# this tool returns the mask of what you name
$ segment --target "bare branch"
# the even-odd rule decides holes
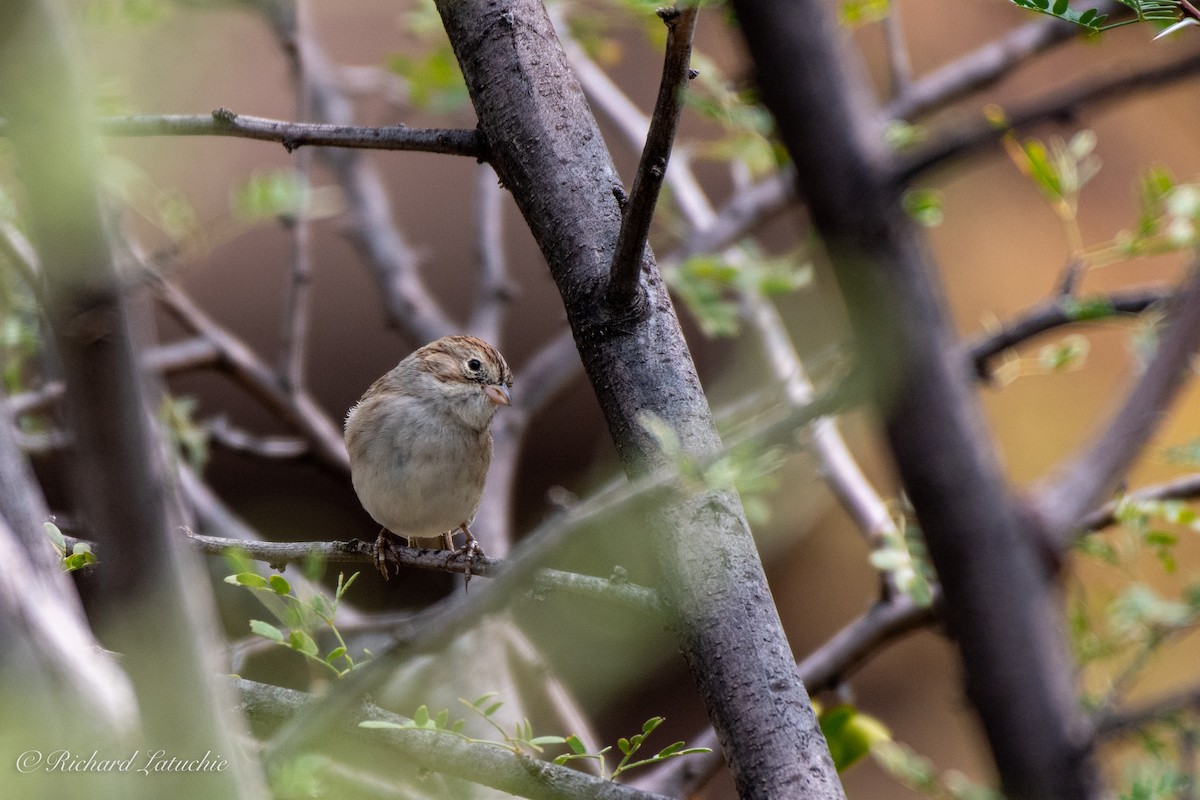
[[[1113,491],[1125,472],[1154,432],[1187,375],[1190,357],[1200,345],[1200,265],[1193,265],[1186,281],[1170,300],[1169,326],[1162,335],[1153,359],[1127,395],[1121,407],[1097,437],[1058,468],[1058,477],[1045,482],[1035,499],[1036,509],[1053,544],[1061,550],[1068,546],[1081,519]]]
[[[351,149],[328,147],[319,150],[317,156],[331,169],[347,200],[351,222],[348,229],[349,236],[369,265],[379,288],[389,324],[402,331],[421,344],[462,330],[429,292],[419,273],[417,255],[395,223],[390,201],[378,169],[361,153]],[[317,119],[329,121],[340,127],[348,127],[354,118],[354,108],[340,88],[334,66],[317,40],[309,35],[303,46],[313,114]],[[285,50],[296,45],[290,40],[292,3],[255,0],[252,4],[267,18]]]
[[[1012,30],[1001,37],[943,66],[912,83],[885,107],[884,112],[892,119],[911,119],[925,112],[995,83],[1034,56],[1056,45],[1081,36],[1082,32],[1077,25],[1049,17],[1042,17]],[[1096,5],[1111,8],[1117,3],[1105,2]]]
[[[892,97],[902,97],[909,91],[912,81],[912,67],[900,17],[899,4],[894,2],[889,4],[886,15],[882,22],[884,31],[891,83]]]
[[[312,449],[308,440],[299,437],[269,436],[256,435],[235,426],[222,414],[206,422],[203,427],[214,442],[228,450],[270,460],[283,460],[300,458],[310,453]]]
[[[521,372],[519,388],[513,403],[528,417],[534,417],[567,385],[582,374],[582,365],[571,330],[566,328],[556,335],[535,354]]]
[[[1163,287],[1148,287],[1091,298],[1053,298],[1022,312],[1018,317],[1005,323],[1002,328],[976,337],[964,345],[966,356],[976,375],[986,381],[991,377],[990,361],[996,356],[1043,333],[1064,325],[1105,321],[1118,314],[1139,314],[1170,296],[1170,289]]]
[[[1014,129],[1045,121],[1069,119],[1084,109],[1111,103],[1132,92],[1163,88],[1192,77],[1200,68],[1200,50],[1175,61],[1106,74],[1101,77],[1087,79],[1074,86],[1006,113],[1007,123]],[[902,183],[943,162],[966,155],[1002,137],[1007,129],[980,118],[943,131],[930,143],[897,157],[894,180]]]
[[[659,192],[665,177],[683,104],[683,94],[690,79],[690,56],[698,9],[697,5],[660,9],[658,13],[668,28],[667,49],[659,91],[646,140],[628,202],[622,209],[622,220],[611,267],[607,301],[614,309],[624,311],[643,302],[640,289],[647,239]]]
[[[1098,739],[1106,739],[1133,733],[1152,725],[1163,722],[1179,713],[1200,710],[1200,687],[1193,687],[1163,697],[1136,707],[1119,710],[1112,710],[1100,716],[1094,721],[1095,735]]]
[[[476,195],[476,257],[479,269],[479,283],[476,301],[467,328],[472,333],[499,347],[503,312],[512,297],[513,287],[508,276],[507,261],[504,248],[502,202],[505,194],[492,167],[485,163],[477,168]]]
[[[759,225],[775,217],[795,201],[795,174],[790,167],[734,194],[726,204],[703,226],[693,225],[683,244],[662,259],[662,263],[676,263],[692,255],[723,250],[751,232]]]
[[[125,137],[184,136],[223,136],[281,143],[289,152],[301,146],[334,146],[343,148],[416,151],[456,155],[479,159],[486,158],[486,148],[478,132],[473,130],[409,128],[403,125],[378,127],[335,124],[290,122],[239,114],[220,107],[207,115],[135,115],[102,119],[100,129],[105,135]]]
[[[304,148],[295,155],[294,169],[304,191],[304,199],[295,215],[285,221],[292,231],[292,260],[289,280],[284,294],[283,317],[278,368],[285,390],[295,392],[303,386],[307,336],[311,311],[312,272],[310,224],[307,202],[310,191],[312,149]],[[303,119],[310,117],[312,101],[308,78],[306,45],[310,38],[306,35],[307,15],[304,4],[298,4],[293,18],[292,47],[285,49],[290,57],[297,98],[296,116]]]
[[[628,147],[640,152],[648,137],[650,120],[569,35],[568,27],[561,20],[556,6],[549,9],[556,29],[561,32],[561,44],[579,81],[592,103],[616,125]],[[704,228],[711,224],[714,213],[706,195],[691,170],[686,168],[687,152],[679,151],[674,154],[675,168],[667,171],[666,180],[682,213],[694,229]]]
[[[218,349],[221,362],[252,395],[313,443],[315,453],[322,463],[344,473],[349,471],[349,461],[341,432],[306,391],[285,392],[277,375],[245,344],[205,314],[181,289],[167,282],[158,282],[156,292],[169,313],[191,332],[203,336]]]

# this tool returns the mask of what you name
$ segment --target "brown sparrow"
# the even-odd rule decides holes
[[[461,529],[467,539],[462,551],[469,557],[481,551],[468,527],[477,510],[492,452],[491,421],[499,406],[509,405],[512,373],[500,353],[479,338],[459,335],[443,337],[415,351],[373,384],[346,416],[345,431],[353,485],[365,510],[383,527],[376,542],[376,565],[388,578],[388,562],[396,560],[390,533],[412,539],[440,536],[442,549],[453,549],[452,534]]]

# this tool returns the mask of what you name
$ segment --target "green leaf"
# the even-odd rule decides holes
[[[941,224],[944,219],[943,207],[944,201],[944,196],[941,192],[931,189],[912,189],[904,193],[902,200],[902,204],[906,212],[913,221],[925,227],[935,227]]]
[[[1068,0],[1056,0],[1051,11],[1052,14],[1060,17],[1065,14],[1068,9]]]
[[[271,574],[268,579],[269,588],[278,595],[287,595],[292,591],[289,583],[282,575],[276,574]]]
[[[320,653],[317,645],[309,634],[301,630],[293,630],[290,635],[288,642],[291,648],[308,656],[315,657]]]
[[[629,755],[632,749],[631,741],[621,736],[617,741],[618,749],[625,755]]]
[[[1117,313],[1110,299],[1103,295],[1079,298],[1071,297],[1062,298],[1060,305],[1071,321],[1078,322],[1092,321],[1108,318]]]
[[[343,646],[338,646],[327,655],[325,659],[325,662],[332,665],[334,661],[346,655],[347,649]]]
[[[539,746],[557,744],[564,744],[568,741],[565,737],[550,735],[528,738],[528,744]]]
[[[244,572],[229,576],[224,579],[226,583],[245,586],[251,588],[267,588],[268,584],[267,580],[256,573],[248,572]]]
[[[566,737],[565,742],[572,752],[577,755],[584,755],[587,751],[585,744],[583,742],[577,735],[571,734]]]
[[[649,735],[651,733],[661,725],[666,719],[660,716],[656,716],[648,719],[643,723],[642,730],[643,734]]]
[[[276,627],[264,621],[258,620],[251,620],[249,624],[252,632],[262,637],[282,644],[285,640],[284,634]]]
[[[504,701],[497,701],[483,710],[483,716],[488,717],[492,716],[496,712],[504,705]]]
[[[408,729],[408,726],[388,721],[376,720],[366,720],[359,723],[357,727],[368,729],[388,729],[401,730]]]
[[[234,190],[232,204],[234,215],[246,222],[255,222],[284,217],[299,217],[304,208],[308,187],[301,175],[292,169],[279,169],[254,173]]]
[[[54,522],[46,521],[42,526],[45,533],[55,546],[61,553],[65,553],[67,548],[65,539],[59,527]]]
[[[430,721],[430,717],[427,706],[421,705],[414,714],[413,721],[419,727],[426,727]]]

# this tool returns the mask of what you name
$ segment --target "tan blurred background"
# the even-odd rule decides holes
[[[292,120],[296,106],[286,60],[260,18],[237,10],[175,11],[148,28],[108,27],[94,31],[98,82],[137,113],[205,113],[219,106],[254,115]],[[930,233],[958,330],[969,335],[1048,296],[1068,253],[1061,227],[1035,189],[997,147],[927,179],[945,194],[945,222]],[[785,468],[768,524],[757,526],[778,604],[797,656],[802,657],[871,603],[878,585],[861,538],[826,493],[805,458]],[[704,719],[689,679],[666,634],[635,625],[642,643],[622,639],[629,620],[596,621],[581,609],[551,609],[546,602],[527,615],[532,633],[596,719],[606,741],[627,734],[653,713],[668,717],[666,741],[692,737]],[[1086,330],[1091,348],[1084,368],[1061,375],[1033,375],[980,391],[1004,461],[1016,482],[1034,480],[1081,443],[1116,402],[1130,377],[1129,323],[1111,323]],[[1200,175],[1200,87],[1192,82],[1085,113],[1076,123],[1022,132],[1043,137],[1091,127],[1104,168],[1082,194],[1081,223],[1086,242],[1099,242],[1132,225],[1137,211],[1136,178],[1150,164],[1166,166],[1180,181]],[[316,287],[308,366],[313,393],[337,420],[370,382],[418,344],[388,331],[371,277],[333,219],[314,223]],[[961,693],[953,650],[938,635],[923,632],[885,651],[849,683],[854,700],[918,752],[980,780],[990,780],[990,765]],[[465,313],[473,298],[472,216],[477,165],[467,159],[410,153],[371,153],[384,172],[399,225],[423,256],[422,275],[452,313]],[[218,450],[206,476],[230,504],[269,535],[284,539],[347,538],[374,534],[349,485],[306,467],[261,465]],[[208,311],[267,355],[275,352],[291,244],[283,226],[265,224],[214,246],[182,271],[182,282]],[[546,491],[557,484],[581,493],[613,473],[615,460],[591,392],[581,378],[532,426],[521,460],[517,497],[517,530],[526,530],[547,513]],[[179,188],[204,222],[227,219],[231,190],[254,171],[290,165],[292,158],[276,145],[229,139],[166,138],[114,141],[110,149],[140,164],[158,186]],[[976,115],[984,102],[1013,104],[1128,63],[1176,57],[1200,41],[1190,33],[1151,45],[1151,29],[1136,25],[1091,42],[1068,44],[938,118],[944,122]],[[901,0],[900,8],[917,76],[965,53],[1032,17],[1002,0]],[[376,67],[414,43],[403,27],[403,4],[388,0],[313,1],[313,30],[335,60]],[[507,250],[520,289],[501,344],[520,381],[521,364],[565,322],[545,264],[506,198]],[[764,375],[753,345],[704,339],[689,323],[689,339],[715,404],[731,402]],[[820,353],[839,341],[838,307],[827,276],[818,270],[814,287],[781,303],[802,352]],[[256,406],[218,376],[206,374],[175,380],[172,390],[201,397],[201,415],[222,412],[249,430],[280,433]],[[1197,436],[1200,396],[1189,391],[1135,472],[1134,485],[1175,475],[1161,451]],[[644,110],[657,90],[658,58],[636,30],[621,36],[622,56],[611,74]],[[1175,277],[1183,259],[1174,257],[1104,268],[1086,277],[1084,289],[1096,291]],[[698,46],[738,81],[748,78],[736,40],[713,12],[701,18]],[[472,127],[470,110],[439,118],[367,98],[359,104],[361,123]],[[364,605],[412,605],[414,594],[446,591],[449,579],[431,575],[397,587],[365,575]],[[851,798],[912,798],[868,761],[843,776]],[[893,489],[868,420],[855,416],[843,426],[881,490]],[[1200,651],[1186,640],[1138,692],[1147,692],[1194,671]],[[631,681],[604,656],[627,649],[658,653],[658,664],[643,683]],[[868,27],[856,33],[879,84],[886,86],[879,30]],[[768,225],[765,242],[781,250],[797,240],[790,220]],[[630,181],[635,156],[608,135],[619,170]],[[730,189],[722,167],[702,167],[717,200]],[[1200,566],[1196,542],[1182,542],[1180,577]],[[712,132],[692,115],[684,119],[684,142]],[[732,797],[732,783],[723,776],[704,796]],[[1105,570],[1087,569],[1087,580],[1116,581]],[[315,183],[330,182],[318,166]]]

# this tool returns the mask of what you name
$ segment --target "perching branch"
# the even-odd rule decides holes
[[[1107,739],[1135,732],[1151,725],[1165,721],[1171,717],[1186,712],[1200,710],[1200,688],[1193,687],[1135,707],[1121,710],[1112,710],[1095,720],[1095,736],[1099,739]]]
[[[668,28],[666,54],[658,96],[645,144],[627,204],[622,208],[622,221],[613,258],[607,297],[608,304],[622,314],[639,302],[643,259],[650,227],[658,197],[666,172],[683,104],[683,95],[690,77],[690,56],[698,9],[697,5],[661,9],[657,12]]]
[[[479,159],[486,159],[486,146],[477,131],[461,129],[435,129],[409,128],[403,125],[382,127],[290,122],[239,114],[220,107],[207,115],[136,115],[101,119],[100,129],[105,135],[125,137],[186,136],[223,136],[281,143],[289,152],[301,146],[335,146],[343,148],[416,151],[456,155]]]
[[[220,555],[235,552],[253,560],[262,561],[281,571],[289,563],[301,563],[314,558],[330,563],[351,563],[374,564],[375,544],[356,539],[337,541],[289,542],[248,541],[201,535],[188,532],[188,538],[200,552],[209,555]],[[528,593],[536,595],[559,591],[601,599],[646,613],[656,613],[661,609],[656,593],[651,589],[619,580],[602,578],[548,568],[539,570],[534,576]],[[400,566],[423,570],[495,578],[511,566],[504,560],[479,555],[467,560],[459,552],[408,547],[396,547],[396,561]]]
[[[1068,546],[1082,518],[1113,491],[1129,466],[1155,431],[1186,377],[1190,358],[1200,345],[1200,266],[1194,264],[1184,283],[1169,301],[1169,324],[1161,337],[1153,359],[1127,395],[1122,405],[1100,434],[1059,468],[1057,477],[1045,483],[1034,501],[1050,541],[1061,550]]]

